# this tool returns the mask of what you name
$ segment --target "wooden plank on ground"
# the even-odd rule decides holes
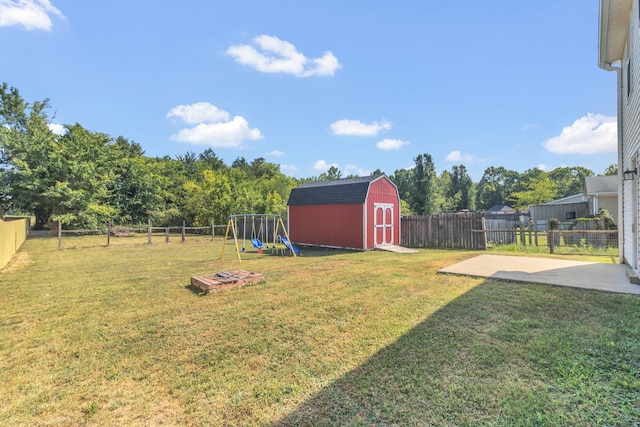
[[[191,284],[205,292],[234,289],[258,283],[264,281],[264,275],[243,270],[231,271],[224,270],[215,274],[202,276],[191,276]]]

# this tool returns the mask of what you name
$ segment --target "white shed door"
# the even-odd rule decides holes
[[[393,239],[394,233],[394,214],[393,216],[394,206],[391,204],[374,204],[374,218],[375,238],[374,247],[389,245],[395,244]]]

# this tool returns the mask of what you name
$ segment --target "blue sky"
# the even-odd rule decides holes
[[[547,170],[562,166],[584,166],[599,174],[616,160],[616,75],[597,68],[598,2],[581,0],[355,1],[219,1],[185,0],[180,2],[156,1],[0,0],[0,80],[18,88],[27,101],[50,98],[53,126],[78,123],[90,130],[124,137],[141,145],[148,156],[174,156],[211,148],[229,165],[240,155],[249,161],[259,156],[280,165],[283,172],[296,177],[317,176],[333,164],[346,174],[365,175],[378,168],[391,175],[395,170],[411,167],[417,154],[431,153],[438,173],[463,163],[477,182],[488,166],[502,166],[519,172],[537,167]]]

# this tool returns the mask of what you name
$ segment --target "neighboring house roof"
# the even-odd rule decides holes
[[[292,189],[289,197],[288,206],[294,206],[320,205],[333,204],[363,204],[366,199],[370,183],[385,176],[383,175],[372,175],[372,176],[321,181],[308,182]]]
[[[600,195],[618,195],[618,176],[595,176],[593,177],[585,177],[585,186],[584,194],[585,196]]]
[[[570,204],[577,203],[586,202],[585,198],[584,198],[583,194],[578,194],[570,196],[559,199],[544,203],[541,205],[555,205]]]
[[[622,59],[628,30],[629,18],[632,2],[631,0],[600,0],[599,17],[599,57],[598,59],[600,68],[606,69],[612,64]]]
[[[513,209],[510,207],[506,205],[496,205],[492,207],[488,209],[487,208],[487,212],[513,212]]]

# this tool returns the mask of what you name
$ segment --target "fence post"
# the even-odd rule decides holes
[[[169,227],[166,227],[165,230],[165,243],[169,243]]]
[[[482,228],[483,250],[486,250],[487,248],[487,241],[486,222],[486,218],[483,216],[481,220]]]
[[[548,234],[548,239],[550,251],[550,254],[554,254],[554,233],[553,231],[549,231]]]
[[[185,241],[185,222],[183,219],[182,232],[182,243],[186,242]]]
[[[58,222],[58,250],[61,250],[62,228],[62,224],[59,220]]]
[[[215,225],[214,227],[214,222],[213,219],[211,223],[212,241],[214,241],[215,234],[214,229]]]
[[[152,219],[148,218],[148,245],[151,245],[152,243],[152,229],[151,220]]]
[[[111,224],[108,222],[106,222],[107,230],[107,247],[111,246],[110,245],[110,240],[111,232],[110,234]]]

